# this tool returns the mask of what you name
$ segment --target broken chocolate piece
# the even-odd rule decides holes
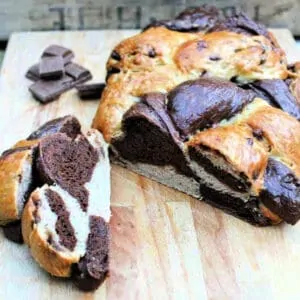
[[[65,66],[65,70],[66,74],[72,77],[76,82],[76,84],[82,83],[87,81],[91,79],[92,77],[92,76],[89,70],[75,63],[71,63]]]
[[[50,45],[50,46],[46,48],[42,54],[42,57],[49,56],[62,56],[66,65],[68,63],[74,58],[74,54],[73,51],[69,49],[59,45]]]
[[[25,75],[27,79],[34,81],[38,81],[40,79],[39,68],[39,64],[35,64],[29,68]]]
[[[205,184],[200,184],[200,190],[203,197],[204,201],[215,207],[219,208],[228,213],[250,223],[250,224],[258,226],[267,226],[272,225],[272,221],[264,216],[260,208],[260,203],[259,199],[254,198],[245,203],[242,199],[235,197],[212,188]]]
[[[42,103],[47,103],[52,101],[56,99],[64,92],[73,87],[74,83],[74,82],[71,77],[65,75],[59,80],[54,80],[48,81],[40,80],[31,85],[29,88],[30,91],[37,100]]]
[[[39,74],[41,79],[49,80],[50,79],[58,79],[62,77],[64,72],[64,61],[62,57],[60,56],[56,56],[52,57],[43,57],[39,65]]]
[[[79,97],[83,100],[92,99],[100,99],[101,96],[104,89],[106,85],[103,83],[96,83],[94,84],[90,84],[77,86],[76,89],[77,87]]]

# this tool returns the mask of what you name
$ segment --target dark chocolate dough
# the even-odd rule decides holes
[[[299,120],[300,120],[300,104],[297,100],[292,94],[287,83],[283,80],[279,79],[267,79],[253,82],[242,86],[243,88],[250,89],[255,92],[257,96],[268,101],[268,103],[283,110]]]
[[[264,185],[265,189],[261,193],[261,197],[262,201],[265,205],[267,207],[288,223],[291,224],[295,224],[300,218],[300,181],[293,172],[293,171],[281,162],[277,160],[271,158],[269,159],[264,179]]]
[[[215,25],[215,26],[210,29],[209,32],[224,31],[230,31],[243,34],[250,35],[262,35],[268,38],[269,38],[269,34],[267,29],[264,25],[257,23],[248,17],[245,13],[241,12],[234,15],[218,21]]]
[[[98,160],[98,153],[83,135],[75,140],[73,140],[65,135],[66,134],[57,133],[42,139],[39,144],[36,162],[37,170],[40,176],[40,179],[45,183],[51,184],[55,183],[59,185],[77,199],[83,211],[87,211],[88,203],[88,192],[84,185],[85,183],[90,181],[95,166]]]
[[[196,161],[201,166],[205,169],[206,172],[211,174],[215,177],[221,182],[225,184],[230,187],[230,188],[239,192],[247,192],[249,189],[251,184],[249,182],[244,174],[240,174],[240,178],[237,178],[232,175],[224,170],[221,169],[214,166],[212,162],[207,158],[203,155],[201,153],[201,147],[199,146],[194,146],[196,147],[191,147],[189,150],[189,154],[192,160]],[[216,153],[216,155],[220,155],[222,154]]]
[[[79,134],[81,133],[81,126],[78,120],[74,116],[68,115],[63,117],[57,118],[47,122],[40,127],[29,135],[27,139],[28,140],[33,140],[42,138],[58,132],[63,133],[67,135],[72,138],[74,138]]]
[[[244,90],[240,88],[232,82],[208,78],[201,78],[197,80],[184,82],[171,91],[168,96],[168,111],[176,126],[183,134],[188,135],[193,133],[198,129],[208,128],[217,123],[225,119],[229,119],[237,113],[241,111],[245,105],[249,103],[254,99],[255,95],[252,91]]]
[[[82,258],[78,264],[74,264],[72,270],[72,279],[77,287],[82,290],[87,291],[91,291],[97,289],[99,285],[103,282],[106,277],[108,273],[109,265],[109,228],[108,224],[100,217],[94,216],[90,216],[90,232],[87,243],[86,255]]]
[[[77,242],[77,238],[76,238],[74,229],[70,221],[70,212],[66,208],[63,200],[58,193],[48,188],[45,193],[50,207],[52,212],[54,212],[57,216],[57,220],[55,226],[56,231],[59,237],[59,243],[68,249],[73,251],[75,247]]]
[[[185,32],[194,32],[206,30],[214,26],[219,18],[219,10],[214,6],[207,5],[203,5],[198,7],[187,8],[173,19],[169,20],[159,20],[161,21],[156,20],[149,24],[144,30],[153,27],[163,26],[171,30]]]

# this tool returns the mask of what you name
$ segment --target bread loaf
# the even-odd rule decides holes
[[[102,132],[111,149],[111,158],[114,162],[150,178],[203,200],[252,224],[263,226],[278,224],[283,220],[293,225],[300,219],[300,131],[299,62],[288,66],[285,54],[273,36],[264,26],[253,21],[242,13],[223,19],[215,8],[205,6],[184,11],[173,20],[154,21],[143,32],[125,40],[115,47],[107,63],[107,83],[92,125]]]

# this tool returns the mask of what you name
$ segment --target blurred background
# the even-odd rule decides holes
[[[296,38],[300,37],[300,0],[228,0],[206,1],[178,0],[127,0],[123,1],[117,0],[64,0],[0,0],[0,63],[3,56],[8,38],[11,33],[17,31],[83,30],[110,29],[137,29],[143,27],[154,19],[167,19],[173,17],[186,7],[197,6],[207,3],[216,6],[222,10],[225,16],[229,16],[237,10],[241,10],[245,12],[252,18],[270,27],[277,27],[290,29]]]

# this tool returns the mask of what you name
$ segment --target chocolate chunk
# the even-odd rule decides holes
[[[111,75],[115,74],[120,73],[120,69],[115,67],[112,67],[107,70],[107,74],[105,79],[106,83],[107,81]]]
[[[269,38],[269,34],[266,27],[264,25],[256,23],[256,22],[251,19],[245,14],[241,12],[229,17],[228,17],[224,20],[219,20],[214,27],[209,30],[209,32],[224,31],[230,31],[243,34],[250,35],[262,35],[268,38]]]
[[[300,218],[300,180],[296,176],[291,169],[289,169],[286,165],[279,161],[274,159],[269,159],[267,167],[264,178],[264,184],[265,190],[262,191],[261,196],[262,201],[266,207],[279,216],[289,224],[295,224]]]
[[[80,85],[75,88],[77,88],[79,97],[83,100],[91,99],[95,99],[99,100],[106,85],[103,83],[93,83],[95,84]]]
[[[121,56],[120,55],[117,51],[113,50],[111,54],[111,58],[116,60],[119,61],[121,60]]]
[[[242,110],[245,105],[249,103],[254,99],[255,95],[253,92],[244,90],[240,88],[232,82],[207,78],[201,78],[194,81],[188,81],[181,84],[171,91],[168,96],[168,110],[176,126],[183,134],[187,135],[196,131],[194,130],[210,127],[224,119],[230,118]]]
[[[258,140],[262,140],[263,138],[263,131],[260,129],[253,129],[253,133],[252,131],[254,137]]]
[[[16,243],[21,244],[23,243],[23,238],[21,228],[21,224],[20,220],[18,220],[3,227],[3,231],[6,238]]]
[[[280,79],[267,79],[265,80],[256,81],[250,84],[244,85],[243,88],[249,88],[253,90],[257,95],[257,96],[262,98],[268,101],[272,105],[280,108],[291,115],[300,120],[300,104],[291,92],[286,82]]]
[[[37,100],[42,103],[47,103],[52,101],[56,99],[64,92],[72,88],[74,84],[74,82],[72,78],[66,75],[61,78],[62,79],[56,80],[51,80],[46,81],[44,80],[40,80],[31,85],[29,88],[30,91]]]
[[[208,5],[201,5],[203,6],[188,8],[175,17],[175,19],[169,20],[154,21],[143,30],[153,27],[164,26],[169,29],[172,30],[184,32],[195,32],[209,29],[209,28],[213,27],[219,18],[219,11],[216,7]]]
[[[58,79],[62,77],[64,72],[64,62],[62,57],[60,56],[56,56],[52,57],[43,57],[39,65],[39,70],[40,78],[45,80],[54,79]]]
[[[197,50],[201,51],[203,49],[207,48],[208,46],[206,41],[202,40],[201,40],[197,42]]]
[[[72,270],[72,278],[76,286],[80,289],[86,291],[91,291],[97,289],[99,285],[103,282],[106,277],[108,273],[109,265],[109,259],[108,255],[109,249],[109,228],[107,223],[100,217],[94,216],[90,216],[90,233],[88,237],[87,244],[87,248],[86,255],[82,258],[78,264],[74,264]]]
[[[218,55],[213,55],[209,56],[209,59],[213,61],[217,61],[221,60],[221,57]]]
[[[79,122],[75,117],[68,115],[63,117],[54,119],[44,124],[35,131],[30,134],[27,138],[27,140],[33,140],[42,138],[58,132],[63,133],[67,135],[72,138],[74,138],[79,134],[81,133],[81,126]]]
[[[38,81],[40,79],[39,68],[39,64],[35,64],[29,68],[25,75],[27,79],[34,81]]]
[[[83,67],[75,63],[70,63],[65,66],[65,70],[66,74],[70,76],[76,81],[76,85],[82,83],[83,83],[91,79],[92,77],[90,71]]]
[[[63,57],[65,64],[69,63],[74,57],[74,55],[73,51],[69,49],[59,45],[50,45],[50,46],[46,48],[42,54],[42,57],[49,56],[59,56]]]
[[[154,48],[150,49],[148,52],[148,56],[152,58],[155,58],[156,56],[156,52]]]

